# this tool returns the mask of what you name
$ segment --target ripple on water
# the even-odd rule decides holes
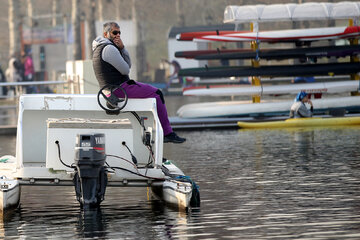
[[[20,209],[9,218],[0,223],[0,238],[3,234],[10,239],[29,238],[60,238],[79,239],[86,238],[115,239],[307,239],[360,239],[360,217],[358,213],[360,208],[360,128],[342,129],[276,130],[239,131],[233,130],[180,132],[188,141],[183,144],[165,144],[164,156],[172,160],[199,185],[202,203],[200,209],[187,212],[180,212],[162,205],[159,201],[147,199],[146,189],[138,188],[108,188],[105,199],[100,210],[85,213],[79,209],[72,187],[46,188],[24,187]]]

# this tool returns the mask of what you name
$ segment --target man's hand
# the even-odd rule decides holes
[[[121,51],[124,47],[124,45],[120,37],[115,37],[113,41],[116,46],[119,47],[119,48]]]
[[[306,102],[309,104],[312,106],[313,106],[312,101],[310,99]]]

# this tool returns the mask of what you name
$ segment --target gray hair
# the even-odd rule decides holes
[[[103,32],[109,33],[113,27],[117,28],[121,28],[120,27],[116,22],[107,22],[103,24]]]

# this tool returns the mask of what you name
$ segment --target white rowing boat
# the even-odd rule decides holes
[[[177,110],[177,115],[182,118],[197,118],[220,117],[234,117],[255,116],[253,117],[288,115],[292,104],[293,104],[293,100],[282,100],[280,101],[264,101],[260,103],[253,103],[250,101],[231,101],[209,102],[188,104],[184,105]],[[314,107],[314,111],[320,114],[328,114],[330,110],[337,110],[335,109],[360,112],[360,96],[354,96],[350,97],[326,98],[312,100]]]
[[[356,26],[350,27],[334,27],[322,28],[300,29],[294,29],[271,31],[247,32],[234,33],[219,35],[209,35],[198,37],[193,39],[193,41],[198,42],[218,41],[225,42],[235,42],[250,41],[273,42],[283,42],[306,41],[311,41],[328,40],[348,38],[356,38],[360,36],[360,27]]]
[[[301,91],[304,91],[308,93],[335,93],[354,92],[358,92],[360,87],[360,81],[350,80],[348,81],[327,82],[315,83],[303,83],[299,84],[279,85],[263,85],[259,86],[249,85],[245,85],[237,86],[231,85],[224,87],[218,87],[208,88],[204,87],[200,88],[188,88],[183,91],[183,95],[188,96],[233,96],[256,95],[285,94],[296,94]]]

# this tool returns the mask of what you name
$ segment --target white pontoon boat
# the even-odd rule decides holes
[[[21,185],[35,185],[55,186],[74,185],[76,197],[82,208],[98,207],[104,199],[106,187],[151,187],[154,193],[165,201],[182,209],[200,206],[200,199],[197,185],[170,161],[163,158],[163,134],[156,110],[156,99],[127,99],[119,109],[104,111],[108,100],[95,95],[72,95],[35,94],[21,96],[19,100],[19,109],[16,146],[16,157],[6,156],[0,158],[0,170],[2,175],[0,196],[2,210],[18,205],[20,199]]]

